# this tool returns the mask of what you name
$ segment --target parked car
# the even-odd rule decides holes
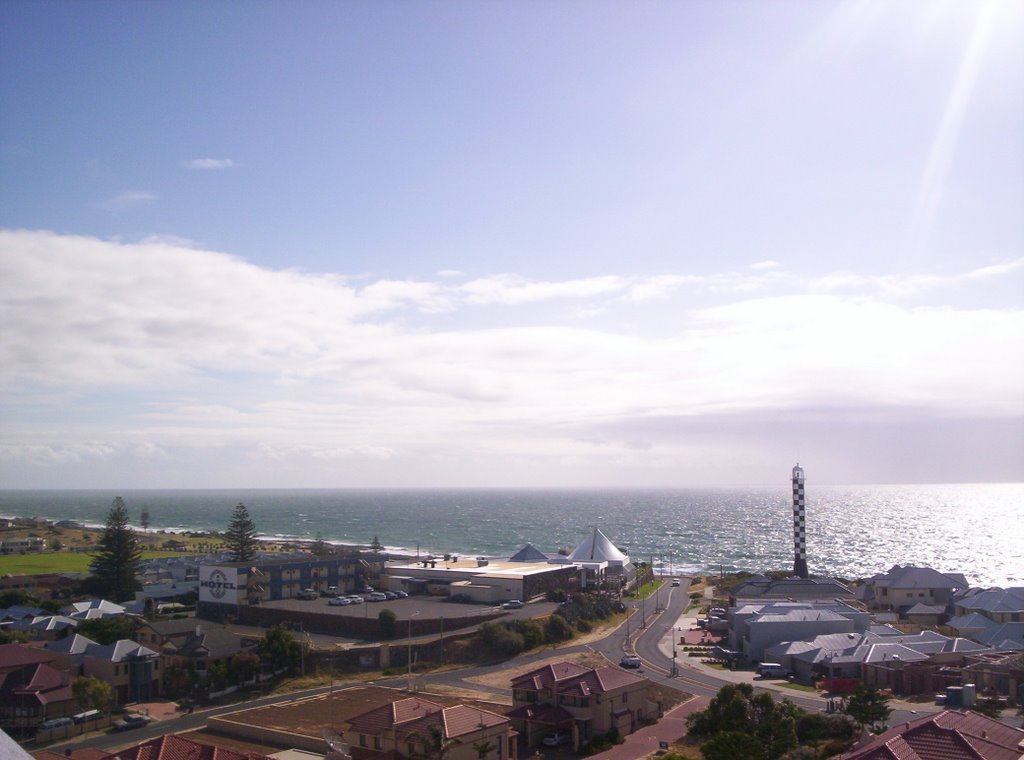
[[[641,667],[642,663],[641,659],[635,655],[624,655],[620,661],[620,666],[624,668],[636,669]]]
[[[409,596],[407,592],[400,590],[398,590],[394,592],[398,598],[406,598]]]
[[[303,600],[314,600],[318,598],[318,593],[313,588],[304,589],[298,593],[296,598]]]
[[[372,602],[383,601],[387,600],[386,594],[379,592],[372,592],[366,596],[366,601]]]
[[[364,601],[363,597],[354,595],[347,597],[351,604],[355,605],[362,604]]]
[[[368,585],[363,587],[356,589],[356,592],[362,594],[367,594],[372,593],[375,591],[373,587]]]
[[[73,725],[74,720],[70,717],[59,717],[45,721],[38,726],[38,730],[49,730]]]
[[[568,743],[571,739],[571,735],[567,732],[561,731],[557,731],[547,735],[542,740],[543,746],[556,747]]]
[[[394,592],[388,591],[384,591],[386,592],[382,592],[387,600],[396,600],[400,597]]]
[[[126,717],[121,721],[115,724],[114,731],[119,732],[131,730],[143,727],[149,724],[151,720],[150,717],[142,715],[132,715]]]
[[[514,599],[506,602],[501,606],[505,609],[519,609],[524,607],[524,602],[520,600]]]
[[[328,603],[331,606],[346,606],[352,604],[352,600],[347,597],[339,596],[329,600]]]
[[[339,594],[339,590],[337,586],[330,586],[320,590],[320,595],[323,597],[337,597]]]
[[[789,674],[788,670],[778,663],[766,662],[762,662],[757,667],[757,673],[763,678],[785,678]]]

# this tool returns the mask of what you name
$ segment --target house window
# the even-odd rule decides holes
[[[366,735],[360,734],[360,746],[364,748],[368,746]]]
[[[119,667],[116,665],[115,665],[113,670],[114,672],[114,676],[118,676],[119,674]]]
[[[379,750],[382,748],[382,744],[380,736],[374,736],[374,749]]]
[[[629,693],[627,692],[623,694],[623,698],[622,700],[624,704],[628,702],[629,697]]]
[[[415,749],[415,745],[411,742],[407,744],[407,755],[410,757],[414,757],[416,754]]]

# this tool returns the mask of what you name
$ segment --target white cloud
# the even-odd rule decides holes
[[[1024,344],[1024,310],[906,305],[897,291],[914,279],[844,274],[798,280],[792,275],[610,276],[541,282],[507,274],[468,281],[377,280],[356,287],[343,277],[264,269],[229,255],[153,240],[129,244],[42,232],[0,231],[0,365],[4,458],[42,465],[115,456],[147,461],[213,448],[290,462],[371,462],[408,471],[435,462],[517,460],[527,471],[542,453],[553,461],[666,462],[691,444],[662,442],[652,451],[646,431],[653,420],[780,413],[850,419],[869,413],[888,418],[1008,417],[1024,414],[1024,357],[1006,347]],[[940,277],[946,289],[984,277],[1015,277],[1022,267],[1013,262]],[[615,428],[622,435],[598,446],[579,443],[607,438],[591,431]],[[594,319],[582,329],[578,311]]]
[[[751,269],[758,271],[777,269],[783,266],[778,261],[770,260],[756,262],[750,265]]]
[[[184,161],[183,164],[186,168],[196,170],[215,170],[231,168],[236,166],[235,162],[229,158],[218,159],[212,158],[199,158]]]
[[[152,203],[158,200],[159,196],[155,193],[148,191],[125,191],[104,200],[97,205],[101,208],[116,213]]]

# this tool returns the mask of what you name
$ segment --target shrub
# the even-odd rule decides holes
[[[545,627],[545,637],[547,642],[555,643],[571,639],[573,635],[571,626],[567,620],[560,614],[554,613],[549,618]]]
[[[544,630],[538,622],[532,619],[520,619],[511,624],[514,630],[523,636],[524,649],[528,650],[533,649],[544,644],[545,638]]]
[[[576,624],[576,629],[580,632],[585,634],[592,631],[592,625],[588,621],[584,620],[579,620]]]

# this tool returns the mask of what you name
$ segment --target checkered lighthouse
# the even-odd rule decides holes
[[[805,490],[804,485],[804,472],[798,462],[792,471],[793,507],[794,559],[794,575],[800,578],[808,578],[806,542]]]

